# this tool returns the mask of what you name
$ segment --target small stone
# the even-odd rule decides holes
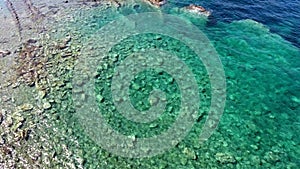
[[[256,145],[252,145],[254,144],[251,145],[249,146],[255,150],[258,150],[258,146]]]
[[[38,92],[38,97],[42,99],[45,97],[46,93],[44,90],[42,90]]]
[[[0,124],[1,124],[3,120],[3,116],[1,112],[0,113]]]
[[[68,37],[64,40],[63,41],[61,44],[58,44],[58,48],[61,50],[66,49],[68,47],[68,43],[72,40],[71,37]]]
[[[12,85],[13,84],[9,81],[3,85],[6,87],[8,87]]]
[[[259,143],[261,141],[261,137],[260,136],[256,136],[255,141],[255,142]]]
[[[2,57],[6,57],[6,56],[11,54],[11,52],[7,50],[0,50],[0,59]]]
[[[193,159],[193,160],[197,159],[196,153],[192,150],[188,148],[185,148],[183,151],[184,155],[185,153],[186,155],[189,159]]]
[[[55,151],[54,150],[51,154],[51,158],[55,158],[56,154],[57,155]]]
[[[269,116],[270,119],[275,119],[275,116],[271,114]]]
[[[68,47],[67,46],[66,44],[59,44],[58,47],[58,49],[62,50]]]
[[[67,44],[70,42],[71,42],[72,38],[69,36],[68,36],[64,39],[64,43]]]
[[[149,101],[151,105],[157,105],[157,104],[159,100],[159,98],[151,96],[150,95]]]
[[[35,111],[34,114],[39,115],[40,115],[45,111],[43,109],[39,109]]]
[[[276,153],[272,152],[267,152],[264,157],[264,161],[265,160],[268,162],[274,163],[280,161],[280,158]]]
[[[5,122],[7,127],[11,127],[13,123],[13,120],[11,116],[8,116]]]
[[[293,95],[291,99],[293,99],[291,100],[297,103],[300,103],[300,99],[294,96]]]
[[[260,156],[252,156],[251,159],[252,163],[257,164],[255,165],[259,165],[261,161],[262,160],[258,157]]]
[[[22,130],[20,134],[20,137],[23,139],[27,140],[29,136],[29,132],[28,129],[24,129],[26,130]]]
[[[81,97],[81,101],[85,101],[86,100],[86,96],[85,93],[83,93],[79,96],[81,96],[80,99]]]
[[[57,81],[56,84],[56,86],[61,87],[65,85],[65,83],[64,82],[60,80],[61,81]]]
[[[149,3],[155,6],[159,7],[165,4],[166,4],[167,1],[165,0],[148,0]]]
[[[71,52],[68,52],[64,53],[60,56],[63,58],[69,57],[73,55],[73,53]]]
[[[2,97],[2,101],[5,102],[9,102],[7,101],[11,100],[11,98],[5,95],[3,96]]]
[[[17,129],[18,129],[24,124],[22,122],[18,122],[15,126],[14,124],[13,131],[17,131]]]
[[[158,124],[156,123],[152,123],[148,126],[151,128],[155,128],[158,127]]]
[[[211,12],[206,10],[204,7],[197,5],[191,4],[188,6],[184,7],[184,10],[193,14],[202,15],[207,17],[211,15]]]
[[[102,102],[103,102],[104,99],[102,95],[100,95],[100,94],[96,96],[97,100],[97,101]]]
[[[38,41],[34,39],[30,39],[26,41],[28,42],[26,43],[36,43]]]
[[[215,157],[217,161],[221,163],[221,164],[236,163],[236,159],[232,156],[228,154],[222,153],[216,153]]]
[[[17,82],[12,84],[12,88],[16,88],[20,86],[20,83]]]
[[[3,74],[6,74],[8,72],[5,70],[1,70],[2,75]]]
[[[29,104],[23,104],[23,105],[19,107],[22,111],[28,111],[33,109],[33,105]]]
[[[73,93],[77,94],[84,93],[83,89],[81,88],[75,88],[71,91],[73,91]]]
[[[134,83],[132,86],[133,89],[136,90],[140,89],[140,86],[138,84]]]
[[[51,108],[51,104],[49,102],[45,102],[43,105],[43,108],[46,109],[50,109]]]
[[[186,165],[188,160],[189,159],[182,157],[184,158],[180,158],[180,162],[182,165]]]
[[[0,137],[0,145],[6,144],[5,143],[5,141],[1,135]]]
[[[258,116],[262,115],[261,111],[255,111],[254,110],[253,115]]]
[[[24,122],[25,120],[25,118],[19,114],[15,116],[14,115],[14,119],[18,122]]]

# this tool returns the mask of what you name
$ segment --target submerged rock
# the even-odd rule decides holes
[[[49,102],[45,102],[43,105],[43,108],[46,110],[51,108],[52,107],[50,103]]]
[[[42,90],[38,91],[38,96],[41,100],[42,99],[46,96],[46,91],[45,90]]]
[[[215,156],[216,160],[220,163],[223,164],[234,163],[232,164],[236,163],[236,159],[231,155],[226,153],[216,153]]]
[[[28,111],[33,109],[33,105],[31,104],[25,103],[27,104],[24,104],[20,106],[19,107],[20,110],[24,111]]]
[[[199,15],[207,16],[207,17],[211,15],[211,12],[206,10],[205,8],[199,5],[190,4],[189,6],[185,7],[184,6],[184,10],[186,10],[188,12],[193,13]]]
[[[159,7],[167,3],[167,0],[147,0],[147,2],[148,2],[152,5]]]
[[[13,120],[11,116],[7,116],[5,122],[5,126],[7,127],[11,127],[13,124]]]

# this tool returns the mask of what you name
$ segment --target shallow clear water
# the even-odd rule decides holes
[[[194,127],[189,135],[182,142],[169,152],[147,160],[143,159],[140,166],[144,165],[153,160],[156,167],[164,167],[166,162],[169,168],[192,168],[227,167],[239,166],[243,168],[260,167],[266,168],[271,166],[279,168],[286,167],[296,167],[299,163],[298,155],[299,141],[297,136],[299,132],[299,90],[299,49],[285,39],[271,31],[267,26],[249,19],[243,20],[245,18],[256,18],[258,14],[252,17],[244,15],[239,17],[224,18],[217,16],[221,14],[214,8],[213,19],[218,21],[211,25],[209,19],[205,25],[205,19],[191,17],[187,16],[185,19],[189,20],[207,35],[219,54],[225,70],[227,89],[227,97],[225,110],[217,130],[207,142],[200,146],[196,144],[202,120]],[[158,122],[154,122],[156,127],[148,129],[147,124],[135,124],[118,115],[116,108],[105,108],[114,110],[107,118],[111,125],[120,132],[126,135],[133,134],[137,137],[149,137],[168,126],[162,125]],[[153,45],[159,47],[159,43],[142,35],[138,38],[122,43],[116,53],[121,56],[127,53],[133,53],[136,47],[138,51]],[[91,20],[84,20],[93,24],[93,30],[102,27],[101,13],[89,11],[87,16],[93,16]],[[176,51],[180,47],[183,53],[185,49],[171,39],[161,38],[166,41],[166,47]],[[121,15],[127,15],[131,13],[151,11],[140,6],[139,10],[125,9],[120,10]],[[149,102],[136,96],[132,99],[133,105],[141,103],[140,107],[145,107]],[[106,79],[106,73],[100,71],[99,78],[108,80],[107,83],[102,82],[96,85],[102,89],[106,84],[110,84],[110,78]],[[183,15],[171,9],[173,4],[162,9],[166,12],[177,15]],[[137,160],[129,161],[122,159],[115,163],[121,164],[123,160],[136,167]],[[106,99],[111,100],[109,92],[105,88],[102,94]],[[210,89],[200,95],[206,99],[210,99]],[[189,157],[188,153],[179,153],[187,151],[195,152],[197,159]],[[200,66],[190,64],[190,67],[204,73]],[[201,107],[206,114],[209,105],[209,101]],[[165,116],[162,122],[170,123],[172,117]],[[80,30],[88,34],[90,29],[83,26]],[[198,79],[200,86],[205,89],[204,80]],[[148,78],[150,87],[152,76],[148,75],[140,76]],[[147,93],[147,86],[143,87],[139,89]],[[123,61],[122,56],[118,62]],[[99,104],[106,106],[112,104]],[[226,7],[226,2],[221,11]],[[145,94],[146,99],[150,94]],[[275,23],[271,21],[270,25]],[[108,22],[110,14],[108,14]]]
[[[181,169],[216,168],[298,168],[300,164],[300,141],[299,137],[300,125],[300,73],[299,26],[300,16],[299,11],[295,10],[299,6],[299,2],[255,1],[244,2],[236,1],[171,1],[160,9],[153,8],[147,4],[138,2],[118,9],[97,7],[75,10],[69,19],[62,18],[57,24],[58,31],[49,33],[54,38],[62,33],[73,36],[71,48],[76,54],[77,66],[81,64],[93,65],[93,58],[98,57],[104,57],[98,62],[94,62],[96,66],[93,74],[78,80],[73,76],[84,75],[88,69],[71,69],[63,73],[59,73],[60,67],[55,70],[57,78],[68,82],[73,80],[73,88],[67,85],[62,85],[61,90],[53,90],[45,97],[54,100],[51,109],[45,111],[49,116],[49,120],[55,130],[46,127],[41,129],[45,133],[55,136],[55,144],[67,146],[72,155],[65,157],[59,148],[54,148],[55,158],[63,157],[62,161],[77,157],[82,159],[81,163],[84,168],[177,168]],[[98,124],[93,116],[84,117],[85,122],[81,122],[80,112],[76,112],[81,105],[76,104],[75,96],[87,101],[88,108],[94,106],[89,101],[89,96],[94,95],[98,107],[105,122],[114,130],[133,139],[132,143],[141,138],[151,138],[168,130],[176,120],[179,115],[182,98],[180,94],[184,90],[169,73],[162,70],[151,69],[140,72],[131,80],[128,91],[131,104],[136,110],[143,111],[150,109],[152,103],[149,99],[152,89],[159,89],[163,91],[167,100],[165,110],[158,119],[147,123],[139,123],[127,118],[120,114],[114,101],[111,89],[115,69],[130,56],[135,53],[146,51],[153,48],[168,51],[182,60],[189,68],[193,74],[199,91],[198,95],[201,100],[193,126],[185,137],[168,150],[156,156],[143,158],[129,158],[113,153],[99,144],[99,140],[111,137],[110,131],[97,137],[98,130],[93,128],[86,128],[85,123]],[[216,129],[211,136],[203,144],[198,141],[206,119],[209,115],[213,90],[211,80],[205,65],[189,45],[177,39],[161,34],[147,33],[129,36],[112,47],[107,54],[100,53],[104,50],[101,41],[114,42],[115,39],[104,39],[118,36],[102,36],[101,32],[106,25],[125,16],[146,12],[156,12],[161,10],[165,13],[173,15],[193,24],[199,30],[203,33],[218,55],[224,70],[226,81],[226,102],[223,114]],[[191,3],[200,4],[212,11],[212,16],[208,17],[198,16],[183,12],[179,8]],[[74,91],[74,88],[85,90],[84,84],[93,81],[93,88],[83,95],[81,91]],[[198,45],[206,56],[206,42]],[[56,164],[52,163],[51,168],[63,166],[63,162]],[[63,59],[58,63],[63,67],[68,67]],[[120,30],[114,27],[109,31]],[[117,146],[114,142],[110,142],[112,146]],[[80,80],[79,88],[75,87]],[[75,166],[79,163],[74,162]]]

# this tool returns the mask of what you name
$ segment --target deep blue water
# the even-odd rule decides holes
[[[212,15],[210,18],[210,24],[213,24],[217,22],[231,22],[236,20],[247,19],[251,19],[264,24],[264,25],[268,26],[271,32],[278,34],[290,42],[296,47],[300,48],[300,0],[205,0],[188,0],[184,1],[176,0],[169,0],[169,2],[177,6],[185,6],[191,3],[199,4],[212,11]]]

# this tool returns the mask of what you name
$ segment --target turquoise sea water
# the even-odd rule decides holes
[[[197,135],[199,135],[210,105],[209,99],[211,98],[207,74],[202,64],[193,57],[187,58],[183,57],[191,69],[195,71],[196,77],[199,87],[203,92],[199,94],[203,101],[199,113],[200,117],[190,133],[178,144],[172,149],[164,154],[149,158],[139,159],[122,158],[111,154],[95,145],[92,140],[88,146],[85,139],[78,140],[84,145],[91,148],[95,146],[92,153],[87,147],[83,150],[86,154],[85,165],[89,168],[182,168],[190,169],[195,168],[296,168],[300,165],[299,160],[299,133],[300,129],[299,116],[300,94],[299,90],[300,84],[300,58],[299,48],[296,41],[291,42],[287,41],[291,35],[280,36],[284,31],[270,31],[271,22],[269,26],[252,19],[246,15],[240,18],[237,16],[230,19],[220,17],[222,9],[214,9],[215,18],[208,18],[198,17],[178,11],[179,4],[186,4],[190,2],[168,4],[161,10],[167,13],[181,17],[191,22],[207,36],[218,53],[223,65],[226,77],[227,93],[226,106],[218,127],[211,137],[204,144],[199,144]],[[163,116],[158,120],[150,124],[138,124],[124,118],[113,105],[110,90],[112,72],[115,67],[130,54],[151,47],[160,48],[164,50],[177,51],[178,55],[185,53],[189,56],[193,56],[189,48],[169,37],[162,36],[158,39],[152,34],[137,35],[128,38],[112,48],[111,52],[104,60],[103,64],[98,71],[95,91],[102,96],[99,105],[107,121],[114,129],[128,136],[133,135],[138,138],[147,137],[160,133],[170,126],[176,117],[180,98],[177,83],[168,83],[174,80],[167,74],[151,70],[138,74],[131,83],[130,95],[133,106],[139,110],[149,109],[149,94],[153,88],[160,88],[165,91],[169,102]],[[137,4],[133,6],[121,8],[117,11],[112,9],[100,10],[79,11],[73,26],[85,38],[89,38],[103,26],[118,17],[135,13],[158,11],[144,4]],[[111,62],[114,56],[118,56],[117,61]],[[212,20],[218,21],[211,24]],[[203,4],[208,5],[210,1]]]
[[[53,101],[51,109],[45,110],[44,115],[52,126],[45,126],[43,131],[51,136],[49,140],[54,143],[51,168],[62,168],[62,164],[76,157],[85,168],[118,169],[134,168],[155,169],[245,168],[299,168],[300,164],[300,76],[299,21],[300,13],[293,8],[299,7],[298,0],[293,2],[261,1],[219,1],[215,0],[207,1],[171,1],[160,9],[151,7],[148,3],[137,2],[117,9],[110,7],[97,6],[90,8],[73,11],[72,15],[57,21],[59,31],[50,33],[54,39],[57,33],[67,34],[72,37],[72,44],[70,48],[76,52],[79,61],[84,61],[94,57],[101,57],[101,61],[96,67],[92,76],[93,88],[87,95],[81,95],[82,91],[72,91],[72,85],[59,85],[53,87],[46,97]],[[75,103],[74,94],[88,100],[88,94],[95,96],[97,105],[105,122],[115,131],[131,138],[134,146],[136,140],[140,138],[151,138],[168,130],[176,120],[179,115],[182,98],[180,85],[171,74],[159,69],[149,69],[136,74],[130,83],[128,91],[132,106],[139,111],[145,111],[151,108],[152,101],[150,97],[153,90],[158,89],[165,93],[166,106],[160,117],[153,121],[146,123],[138,123],[124,117],[118,110],[113,100],[113,95],[111,91],[112,81],[115,69],[134,53],[142,52],[153,48],[170,52],[182,60],[192,72],[196,81],[200,103],[194,125],[185,137],[168,150],[156,156],[143,158],[131,158],[118,156],[102,146],[93,138],[104,139],[109,139],[111,131],[107,135],[91,136],[90,133],[97,133],[97,129],[93,128],[87,129],[78,116],[77,107],[82,106]],[[216,129],[206,142],[200,143],[199,138],[211,105],[212,89],[210,77],[204,64],[188,45],[177,39],[161,34],[147,33],[131,35],[113,46],[107,54],[100,53],[105,49],[100,44],[108,37],[101,36],[101,30],[108,24],[123,17],[144,12],[154,12],[170,14],[192,24],[207,37],[208,42],[215,50],[222,64],[226,80],[226,102],[223,114]],[[212,11],[212,16],[206,17],[194,15],[184,12],[180,8],[191,3],[199,4]],[[58,80],[67,81],[76,79],[75,69],[60,73],[61,69],[58,65],[54,71]],[[59,65],[65,67],[71,66],[64,64],[67,59],[59,57]],[[86,123],[97,124],[97,119],[87,119]],[[79,86],[89,81],[87,77],[82,80]],[[198,48],[203,49],[203,53],[207,52],[201,43]],[[66,148],[68,156],[61,158]],[[53,162],[58,159],[64,162],[57,164]],[[73,160],[75,168],[79,168],[78,163]],[[54,93],[61,87],[61,93]],[[77,61],[77,66],[84,63]],[[93,105],[88,102],[82,104]],[[107,42],[112,42],[116,39],[112,39]],[[181,30],[183,35],[186,30]],[[74,81],[73,88],[77,85]],[[114,27],[110,31],[118,29]],[[116,143],[111,142],[112,147]]]

